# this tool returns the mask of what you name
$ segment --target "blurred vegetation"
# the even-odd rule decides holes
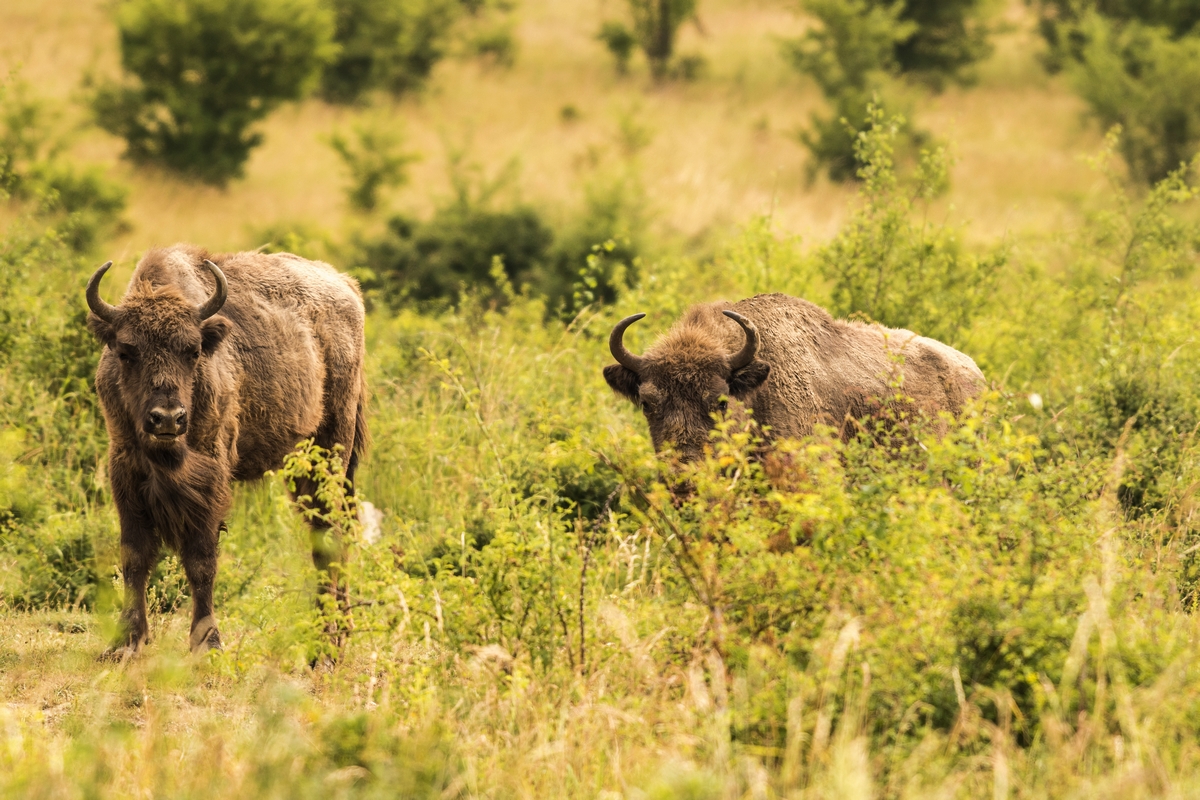
[[[126,156],[137,163],[155,164],[218,186],[242,175],[246,159],[263,138],[252,127],[282,102],[297,99],[314,86],[323,68],[335,55],[333,20],[326,6],[314,0],[122,0],[115,5],[124,77],[97,85],[92,105],[99,125],[126,141]]]
[[[1131,173],[1147,183],[1157,182],[1193,158],[1200,143],[1200,122],[1193,99],[1200,90],[1200,32],[1195,27],[1200,18],[1200,2],[1141,3],[1109,2],[1069,3],[1058,0],[1043,0],[1040,7],[1040,29],[1050,48],[1044,61],[1050,71],[1066,70],[1097,118],[1105,125],[1122,125],[1124,132],[1121,150]]]
[[[404,139],[393,123],[379,121],[372,124],[363,123],[353,127],[352,137],[337,131],[329,137],[329,144],[341,159],[350,175],[351,182],[347,190],[347,199],[351,207],[361,212],[370,212],[376,208],[381,190],[398,188],[407,182],[407,166],[420,157],[415,154],[401,151]]]
[[[679,71],[695,70],[695,66],[687,67],[687,57],[675,63],[675,45],[679,30],[684,23],[697,18],[697,0],[626,0],[629,21],[611,20],[604,22],[597,36],[614,57],[618,73],[625,74],[635,46],[644,54],[652,75],[657,81],[673,76],[687,76]]]
[[[61,156],[68,142],[52,133],[52,113],[45,102],[33,97],[28,86],[17,73],[0,83],[0,198],[35,205],[41,219],[53,222],[58,235],[76,251],[88,251],[99,239],[122,230],[121,215],[126,205],[126,189],[106,176],[96,165],[80,167]]]
[[[796,69],[814,80],[832,108],[832,116],[811,115],[811,127],[800,134],[801,141],[813,156],[809,164],[810,175],[823,168],[835,182],[856,178],[855,141],[858,133],[870,124],[868,105],[881,105],[893,112],[903,110],[898,78],[904,77],[940,90],[947,81],[970,82],[972,67],[990,53],[984,3],[979,0],[912,0],[890,3],[873,0],[805,0],[803,10],[820,24],[796,39],[783,41],[784,52]],[[906,137],[918,145],[927,137],[920,132],[906,128]]]
[[[462,11],[461,0],[399,0],[395,2],[380,2],[376,0],[332,0],[336,26],[334,39],[338,46],[336,58],[326,68],[321,79],[321,94],[328,101],[346,103],[359,101],[371,89],[382,89],[396,95],[412,90],[421,84],[448,48],[451,28]]]

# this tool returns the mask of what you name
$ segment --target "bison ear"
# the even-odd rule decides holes
[[[728,381],[730,397],[741,397],[756,389],[766,381],[771,371],[771,366],[762,360],[756,359],[749,364],[733,373]]]
[[[635,403],[639,402],[639,387],[641,380],[638,374],[619,364],[613,364],[604,368],[603,372],[606,382],[617,394],[621,395]]]
[[[100,343],[110,346],[115,343],[115,330],[113,325],[109,322],[102,319],[93,313],[89,313],[87,319],[87,327]]]
[[[225,338],[231,328],[231,324],[224,316],[213,316],[201,322],[202,350],[207,355],[211,355]]]

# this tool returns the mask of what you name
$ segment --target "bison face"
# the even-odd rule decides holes
[[[198,372],[203,359],[216,351],[228,332],[230,324],[225,318],[214,315],[225,298],[224,278],[214,264],[209,267],[218,276],[218,290],[209,302],[199,308],[184,298],[174,286],[157,287],[144,283],[134,287],[120,307],[109,306],[97,297],[99,281],[109,264],[98,271],[89,284],[89,328],[109,350],[110,367],[116,377],[116,394],[125,417],[147,447],[157,450],[180,450],[185,440]]]
[[[757,333],[751,323],[733,312],[724,312],[747,330],[747,344],[741,352],[731,355],[716,347],[710,337],[697,337],[691,341],[678,341],[647,356],[635,356],[624,349],[622,341],[624,328],[644,315],[636,315],[619,323],[610,339],[610,348],[619,363],[604,368],[605,379],[612,389],[641,408],[649,424],[652,441],[657,452],[670,442],[683,461],[693,461],[701,456],[716,414],[724,412],[727,400],[747,401],[770,375],[770,365],[754,357],[757,347]]]

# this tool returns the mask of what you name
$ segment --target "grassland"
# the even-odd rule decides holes
[[[908,192],[806,183],[804,152],[794,136],[820,97],[781,60],[775,41],[806,24],[785,3],[702,0],[702,29],[687,28],[680,49],[705,55],[709,69],[697,82],[653,84],[641,64],[620,79],[593,34],[617,3],[523,0],[515,11],[520,52],[511,70],[456,57],[442,62],[421,94],[349,111],[309,100],[273,114],[244,179],[215,190],[121,162],[119,142],[87,124],[78,93],[85,72],[115,69],[115,32],[101,0],[9,0],[0,7],[0,60],[57,105],[72,161],[101,164],[130,189],[129,226],[92,252],[74,253],[20,202],[4,208],[0,264],[0,795],[15,797],[531,797],[675,798],[1192,797],[1200,790],[1200,704],[1196,498],[1200,480],[1200,354],[1196,350],[1194,188],[1184,177],[1150,194],[1084,162],[1105,146],[1064,81],[1042,73],[1027,7],[1013,2],[977,85],[914,99],[918,122],[953,145],[950,192],[925,204]],[[331,653],[316,609],[307,533],[278,475],[237,490],[215,597],[226,649],[196,660],[186,655],[187,585],[170,559],[153,578],[151,643],[141,658],[121,665],[96,660],[115,628],[117,523],[106,488],[106,438],[89,382],[98,349],[82,326],[81,279],[104,253],[126,274],[146,247],[185,239],[216,249],[254,247],[269,226],[306,224],[337,233],[379,225],[346,209],[338,161],[322,137],[363,117],[395,121],[422,159],[386,207],[427,216],[449,190],[447,158],[458,147],[490,175],[520,160],[514,193],[556,219],[579,205],[586,182],[623,163],[636,170],[652,212],[643,278],[611,307],[587,306],[570,324],[548,318],[540,299],[511,293],[499,304],[467,293],[452,311],[374,310],[367,326],[375,446],[360,475],[359,491],[384,514],[378,535],[350,526],[354,634],[341,653]],[[754,431],[724,419],[706,461],[686,469],[692,495],[671,494],[671,471],[652,454],[641,416],[603,385],[607,330],[628,311],[649,312],[627,338],[640,351],[692,302],[778,289],[833,307],[853,263],[918,300],[895,322],[927,333],[969,307],[945,339],[976,358],[993,387],[944,437],[915,420],[844,443],[821,434],[755,458]]]

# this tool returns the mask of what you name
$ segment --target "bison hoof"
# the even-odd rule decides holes
[[[111,646],[101,653],[98,660],[122,664],[140,655],[141,643],[118,646],[117,645]]]
[[[193,655],[199,656],[211,650],[222,650],[220,635],[213,617],[207,616],[193,625],[189,643]]]

